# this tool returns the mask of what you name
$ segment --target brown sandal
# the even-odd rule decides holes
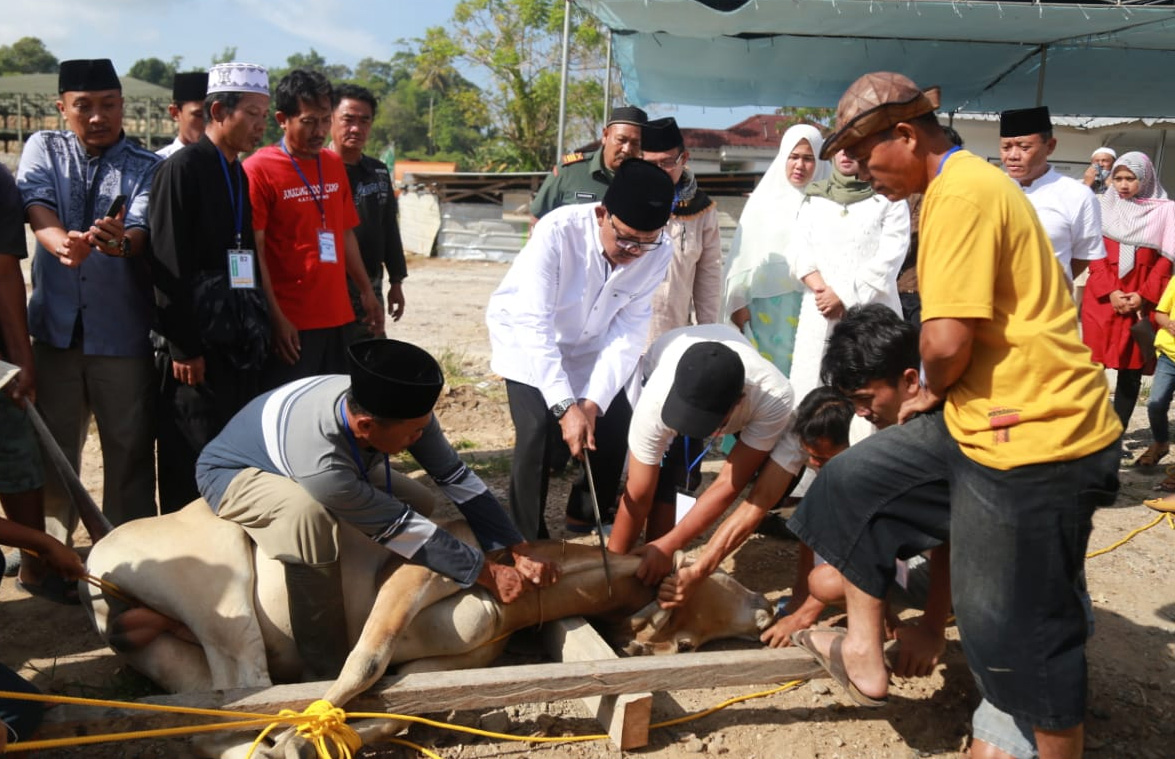
[[[1163,444],[1153,443],[1134,461],[1134,466],[1139,467],[1151,467],[1155,466],[1166,456],[1169,451],[1169,444]]]

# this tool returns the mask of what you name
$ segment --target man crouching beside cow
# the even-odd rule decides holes
[[[318,376],[291,382],[249,403],[201,453],[196,468],[200,493],[218,516],[240,525],[265,554],[283,562],[292,632],[308,676],[318,680],[336,677],[349,650],[345,626],[330,623],[343,618],[343,593],[336,519],[346,521],[407,562],[425,566],[467,588],[476,583],[488,588],[500,602],[511,603],[530,586],[548,586],[558,578],[553,564],[527,556],[527,545],[485,483],[462,462],[444,436],[432,411],[445,380],[433,356],[416,346],[395,340],[375,339],[355,343],[349,350],[351,376]],[[426,489],[390,468],[389,457],[407,449],[461,511],[485,552],[509,547],[515,565],[495,563],[427,518],[433,497]]]

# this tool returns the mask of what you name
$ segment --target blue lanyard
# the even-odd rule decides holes
[[[316,156],[319,179],[319,189],[317,194],[296,160],[289,151],[283,137],[280,142],[281,149],[286,153],[317,206],[321,216],[323,230],[327,228],[325,209],[323,201],[325,197],[325,187],[322,168],[321,153]]]
[[[690,464],[689,447],[689,436],[683,436],[684,446],[685,461],[687,465],[687,469],[686,473],[687,477],[697,467],[699,463],[706,455],[710,450],[717,437],[712,437],[699,455]]]
[[[349,426],[349,418],[345,406],[345,398],[340,398],[339,405],[339,411],[343,421],[343,429],[351,448],[352,455],[361,476],[366,480],[366,469],[355,437]],[[386,482],[385,489],[389,496],[393,495],[392,490],[391,473],[389,457],[385,452],[384,457]]]
[[[936,172],[936,176],[940,174],[946,162],[950,156],[961,149],[959,146],[954,146],[945,153],[941,159]]]
[[[236,249],[241,249],[242,245],[243,213],[244,199],[242,187],[241,168],[239,164],[235,163],[237,183],[235,194],[229,174],[228,164],[222,152],[217,147],[216,152],[223,170],[230,202],[234,213]]]

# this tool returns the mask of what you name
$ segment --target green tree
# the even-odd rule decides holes
[[[352,75],[351,69],[345,65],[339,64],[328,64],[325,58],[312,47],[308,53],[297,53],[290,55],[287,59],[287,67],[281,71],[282,75],[293,69],[306,69],[320,72],[333,81],[350,79]]]
[[[211,64],[213,65],[232,62],[236,60],[237,52],[238,48],[235,46],[225,46],[220,54],[214,54],[211,58]]]
[[[434,112],[436,98],[444,96],[458,76],[452,62],[459,52],[456,46],[440,26],[427,29],[425,39],[419,40],[420,48],[416,56],[413,80],[428,93],[428,127],[429,153],[435,152],[436,145],[434,136],[435,118]]]
[[[172,86],[175,75],[183,58],[177,56],[167,62],[155,57],[137,60],[128,70],[127,75],[133,78],[168,88]]]
[[[0,74],[17,74],[54,73],[58,72],[59,60],[48,50],[40,39],[35,37],[23,37],[12,44],[0,46]]]
[[[456,6],[452,22],[452,40],[462,59],[486,73],[489,83],[482,102],[491,129],[477,161],[485,168],[495,170],[546,170],[555,162],[558,121],[563,15],[567,6],[562,0],[462,0]],[[602,113],[603,34],[592,18],[578,14],[572,18],[571,60],[567,102],[568,145],[596,136]]]

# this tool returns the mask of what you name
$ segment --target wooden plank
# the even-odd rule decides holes
[[[597,661],[525,665],[415,674],[383,678],[369,691],[345,706],[351,711],[385,711],[404,714],[424,714],[455,710],[468,710],[596,696],[765,684],[825,676],[822,669],[808,653],[794,648],[689,653],[673,656],[635,657]],[[330,684],[317,682],[143,698],[140,703],[160,704],[276,714],[282,708],[302,709],[325,693]],[[47,711],[42,729],[46,737],[104,732],[128,718],[126,710],[66,705]],[[167,725],[184,724],[173,715],[133,712],[134,728],[140,730]]]
[[[581,699],[588,712],[596,718],[618,748],[628,750],[644,747],[648,744],[648,731],[651,718],[652,692],[645,691],[641,693],[613,695],[589,696]],[[545,649],[554,660],[564,662],[618,659],[614,651],[582,616],[545,622],[541,631]]]

